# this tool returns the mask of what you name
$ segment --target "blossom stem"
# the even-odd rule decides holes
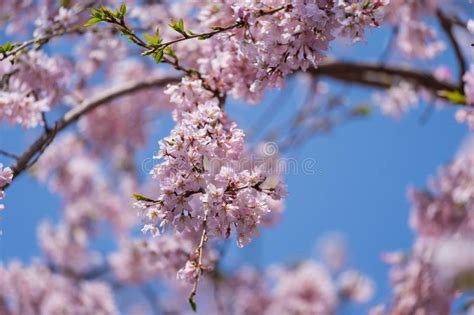
[[[203,251],[204,247],[207,242],[208,238],[207,231],[207,216],[205,216],[203,223],[203,229],[199,245],[196,250],[197,261],[197,265],[198,271],[194,280],[193,287],[188,299],[191,306],[194,311],[196,311],[196,305],[194,299],[197,293],[198,286],[200,279],[201,276],[204,270],[203,261]]]

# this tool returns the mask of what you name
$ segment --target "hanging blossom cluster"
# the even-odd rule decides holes
[[[0,163],[0,201],[5,198],[5,193],[2,188],[7,185],[10,184],[13,178],[13,173],[10,167],[3,167],[3,164]],[[0,203],[0,210],[4,210],[4,205]]]
[[[471,279],[474,275],[474,247],[469,244],[474,244],[474,148],[471,140],[465,147],[454,161],[441,169],[437,177],[430,182],[430,189],[423,191],[410,189],[409,194],[413,205],[410,221],[412,227],[418,234],[418,239],[410,255],[398,254],[387,255],[385,260],[394,266],[391,275],[394,288],[394,299],[389,314],[448,314],[454,299],[462,293],[473,288]]]
[[[340,260],[336,269],[334,265],[328,265],[323,261],[333,262],[333,253],[338,252],[345,257],[349,256],[343,238],[330,234],[321,241],[325,249],[321,252],[323,263],[312,259],[306,259],[290,266],[278,265],[272,265],[262,270],[247,266],[242,267],[232,272],[224,274],[219,270],[215,270],[212,277],[204,278],[198,297],[201,312],[209,314],[269,315],[273,314],[292,315],[296,314],[323,315],[336,314],[349,303],[354,304],[365,304],[372,298],[375,288],[373,281],[366,275],[351,268],[347,263]],[[165,311],[172,314],[186,312],[183,303],[177,298],[186,292],[187,286],[181,282],[174,282],[171,286],[172,290],[169,297],[162,297],[161,303]]]
[[[137,284],[142,283],[154,278],[160,278],[170,280],[176,279],[178,273],[188,261],[192,260],[194,251],[199,244],[199,234],[195,232],[189,232],[178,234],[166,234],[151,240],[127,240],[122,242],[118,251],[109,255],[108,261],[116,278],[123,283],[132,283]],[[205,251],[203,259],[205,264],[209,270],[214,266],[219,255],[212,248]]]
[[[5,60],[0,63],[0,75],[2,78],[0,85],[0,120],[4,120],[14,123],[19,124],[25,128],[32,128],[42,124],[42,114],[49,111],[61,98],[64,94],[70,69],[68,63],[63,59],[59,57],[48,57],[43,51],[29,51],[28,53],[19,56],[13,60]]]
[[[84,274],[101,263],[101,256],[95,251],[91,250],[89,243],[102,223],[108,221],[118,235],[122,235],[132,227],[136,225],[136,217],[132,211],[125,211],[123,206],[129,204],[129,197],[135,188],[135,183],[130,176],[122,173],[121,182],[116,185],[107,181],[98,158],[91,155],[86,149],[85,143],[75,136],[68,134],[53,145],[41,158],[38,164],[37,175],[40,180],[48,182],[50,189],[63,197],[64,204],[63,215],[63,221],[55,227],[49,223],[42,223],[39,228],[38,233],[40,244],[47,258],[58,268],[73,274]],[[68,151],[64,150],[67,146]]]
[[[438,38],[437,31],[423,20],[423,16],[434,15],[439,4],[437,0],[391,0],[386,9],[387,19],[397,27],[398,31],[396,37],[396,46],[403,54],[410,58],[431,59],[439,55],[446,47],[443,41]]]
[[[291,315],[295,314],[324,315],[336,314],[342,305],[348,303],[362,304],[366,303],[372,298],[374,287],[372,280],[365,275],[353,270],[346,270],[337,275],[333,274],[322,264],[316,261],[307,259],[292,267],[286,267],[279,265],[275,265],[263,270],[258,270],[252,267],[244,267],[215,283],[209,281],[203,282],[202,292],[217,290],[214,301],[200,301],[200,305],[205,305],[204,312],[210,314],[222,313],[227,314],[256,315],[269,315],[274,314]],[[170,301],[164,306],[170,313],[183,311],[179,306],[166,308]]]
[[[48,314],[64,314],[87,315],[93,314],[102,315],[114,315],[119,313],[115,305],[111,287],[105,283],[98,281],[82,281],[78,283],[72,279],[53,273],[47,268],[39,264],[33,264],[28,267],[23,266],[17,262],[13,262],[5,267],[0,265],[0,310],[1,315],[25,315]]]
[[[156,200],[142,200],[138,202],[147,220],[144,231],[151,230],[155,236],[160,230],[170,224],[177,232],[205,230],[211,238],[229,238],[234,230],[237,237],[238,246],[243,246],[258,234],[258,226],[266,215],[272,211],[268,204],[267,199],[278,200],[285,196],[286,188],[277,174],[271,174],[266,170],[253,165],[249,168],[242,162],[244,135],[219,107],[219,99],[203,87],[203,81],[184,78],[180,84],[171,86],[168,90],[172,101],[177,107],[173,114],[177,124],[168,137],[160,141],[160,151],[157,158],[163,161],[155,167],[152,174],[160,183],[160,193]]]
[[[160,141],[159,163],[152,172],[153,177],[158,180],[160,192],[157,197],[150,198],[139,195],[137,204],[145,220],[143,231],[158,235],[169,225],[178,233],[189,232],[203,233],[195,253],[178,272],[179,278],[193,282],[198,278],[203,265],[200,260],[206,240],[228,239],[235,234],[239,248],[245,245],[259,233],[259,227],[272,220],[281,209],[280,200],[286,195],[286,189],[278,172],[260,163],[250,163],[246,165],[242,161],[252,159],[244,149],[244,134],[222,110],[225,94],[257,100],[267,85],[278,86],[286,75],[300,69],[305,70],[320,63],[330,43],[338,32],[351,36],[357,33],[357,41],[363,37],[363,28],[377,25],[386,1],[377,1],[364,5],[350,1],[339,1],[337,5],[321,1],[308,3],[304,1],[250,2],[243,4],[232,2],[218,3],[211,1],[199,12],[198,19],[202,28],[224,28],[234,26],[199,45],[183,43],[177,51],[179,61],[184,60],[184,67],[198,67],[199,75],[187,75],[179,84],[170,86],[166,92],[176,107],[172,114],[176,124],[169,136]],[[199,56],[199,58],[182,58],[181,51],[187,56]]]

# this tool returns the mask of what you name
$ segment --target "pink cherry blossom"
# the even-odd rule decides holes
[[[464,91],[466,95],[467,103],[471,105],[474,105],[474,65],[471,65],[470,70],[464,74],[463,78],[464,84]]]
[[[12,170],[8,167],[3,167],[3,164],[0,163],[0,200],[4,199],[5,195],[5,193],[2,188],[3,187],[8,184],[10,184],[13,178],[13,174]],[[4,205],[0,203],[0,210],[4,210]]]
[[[339,277],[338,282],[339,292],[345,297],[357,303],[365,303],[371,299],[374,293],[374,284],[372,280],[366,276],[357,272],[352,270],[348,270],[343,272]]]
[[[273,295],[274,299],[267,312],[269,314],[306,314],[310,315],[325,314],[329,314],[333,313],[337,306],[337,290],[326,269],[320,265],[313,262],[309,261],[303,263],[292,270],[283,270],[280,275],[277,272],[277,281],[275,286]]]
[[[403,81],[393,86],[386,92],[385,96],[381,94],[376,94],[374,97],[374,101],[376,105],[380,107],[381,111],[385,114],[395,118],[399,118],[410,109],[414,107],[418,104],[419,97],[412,85],[407,82]]]
[[[0,91],[0,120],[6,120],[10,122],[19,124],[26,128],[32,128],[43,123],[42,118],[42,114],[49,111],[58,101],[63,96],[67,83],[66,77],[70,69],[68,63],[61,58],[49,57],[41,51],[31,51],[26,54],[18,58],[14,64],[3,61],[0,65],[0,75],[8,77],[7,89]]]
[[[78,284],[71,279],[63,276],[51,273],[46,267],[36,264],[26,267],[17,262],[13,262],[7,267],[0,266],[0,275],[2,275],[2,281],[0,285],[0,308],[2,314],[15,315],[54,314],[73,314],[84,315],[91,314],[112,315],[118,313],[112,294],[111,289],[107,284],[96,281],[85,281]]]

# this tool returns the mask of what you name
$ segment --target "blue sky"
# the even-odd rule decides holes
[[[340,126],[327,135],[316,137],[300,150],[288,154],[299,159],[312,158],[316,160],[316,171],[314,175],[289,175],[286,179],[289,189],[285,212],[281,221],[275,228],[264,230],[261,237],[242,251],[231,245],[230,260],[262,266],[277,262],[288,263],[314,256],[315,241],[327,232],[338,231],[345,235],[351,252],[351,265],[370,274],[375,280],[379,289],[376,298],[376,302],[388,298],[387,268],[379,259],[381,253],[388,250],[409,249],[413,237],[407,223],[410,206],[406,197],[406,188],[410,185],[423,186],[429,176],[435,174],[438,166],[450,160],[469,133],[467,127],[454,122],[454,108],[435,110],[426,123],[419,123],[427,105],[422,103],[419,108],[412,111],[398,122],[382,116],[376,111],[367,119]],[[44,218],[56,219],[61,206],[60,201],[29,176],[22,176],[7,192],[5,203],[7,208],[2,214],[0,244],[0,261],[7,262],[16,257],[25,261],[40,254],[36,241],[36,225]],[[353,46],[337,43],[333,45],[331,53],[344,58],[352,56],[359,60],[375,60],[386,45],[388,30],[383,29],[369,34],[367,45],[363,43]],[[35,131],[23,133],[19,130],[0,126],[0,148],[18,152],[34,138]],[[231,115],[243,127],[253,126],[268,104],[260,107],[248,106],[231,102],[227,107]],[[150,157],[157,147],[157,140],[172,128],[169,119],[159,120],[149,144],[140,154],[140,158]],[[340,90],[353,102],[371,101],[371,95],[360,89],[341,86],[336,83],[330,85]],[[271,106],[284,106],[275,122],[280,122],[294,113],[296,99],[287,99]],[[451,52],[447,52],[434,63],[443,63],[455,69]],[[422,63],[423,68],[432,69],[433,63]],[[0,163],[9,164],[10,160],[0,157]]]

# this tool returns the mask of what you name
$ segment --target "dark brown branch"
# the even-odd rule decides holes
[[[49,145],[54,139],[57,134],[75,122],[82,116],[88,113],[101,105],[106,104],[115,99],[128,94],[151,88],[155,88],[176,82],[180,79],[173,76],[169,78],[149,78],[137,81],[126,83],[109,89],[97,95],[85,100],[80,104],[69,111],[51,127],[49,131],[43,132],[31,146],[22,154],[18,158],[17,162],[11,167],[14,174],[14,179],[33,165],[41,154]],[[8,185],[3,188],[8,188]]]
[[[459,68],[460,73],[459,84],[461,90],[463,85],[462,82],[462,77],[467,70],[467,65],[461,49],[455,37],[453,29],[455,25],[457,25],[456,19],[446,16],[439,8],[437,11],[437,16],[440,22],[441,26],[448,37],[454,51],[457,61]],[[466,27],[466,25],[463,26]]]
[[[310,73],[316,76],[326,77],[350,83],[353,83],[372,87],[385,89],[390,87],[399,80],[405,80],[410,82],[418,88],[423,88],[429,90],[437,95],[438,91],[444,90],[454,91],[460,89],[455,85],[448,82],[437,80],[431,73],[404,68],[383,65],[372,63],[355,63],[343,61],[329,61],[322,64],[317,69],[309,69]]]

